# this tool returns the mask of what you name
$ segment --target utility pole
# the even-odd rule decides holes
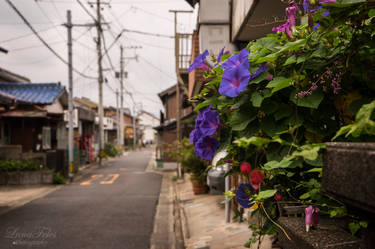
[[[120,130],[120,118],[119,101],[119,92],[120,91],[116,90],[116,112],[117,128],[117,146],[120,147],[121,147],[121,143],[120,138],[121,137],[120,132],[121,128]]]
[[[124,143],[124,128],[123,109],[123,105],[124,87],[124,77],[125,73],[124,66],[124,60],[125,60],[124,54],[124,50],[125,48],[132,49],[138,49],[143,47],[141,46],[135,46],[123,47],[121,44],[120,49],[120,71],[119,75],[120,79],[120,107],[121,105],[120,114],[121,118],[120,123],[121,133],[121,145],[125,144]],[[133,59],[138,60],[137,54],[136,56],[132,57],[127,57],[126,59]],[[133,140],[133,145],[135,144]]]
[[[72,27],[73,27],[71,19],[71,11],[67,9],[67,24],[66,24],[68,35],[67,33],[68,39],[67,43],[68,47],[68,65],[69,93],[68,98],[69,104],[68,102],[69,114],[69,124],[68,139],[69,161],[68,175],[71,182],[73,179],[74,160],[73,143],[73,83],[72,50]]]
[[[98,74],[99,96],[99,111],[98,109],[99,115],[99,166],[103,165],[102,164],[102,159],[104,152],[103,150],[104,146],[104,139],[103,118],[103,82],[102,61],[102,51],[101,46],[102,48],[101,41],[102,32],[101,21],[101,5],[100,0],[97,0],[96,3],[97,23],[96,21],[97,33],[97,43],[98,65]]]
[[[124,66],[123,51],[123,47],[121,44],[120,49],[120,109],[120,145],[123,150],[124,140],[124,115],[123,113],[124,109],[123,102],[124,90],[123,86],[124,76]]]
[[[181,141],[181,111],[180,90],[180,86],[185,84],[184,83],[180,75],[179,68],[179,38],[177,30],[177,14],[180,13],[191,13],[194,11],[174,10],[170,10],[168,11],[174,14],[174,26],[175,48],[175,68],[177,77],[176,92],[176,104],[177,108],[176,127],[176,136],[177,142]],[[181,178],[182,177],[181,166],[178,162],[177,173],[179,178]]]
[[[134,103],[133,108],[133,149],[136,149],[136,115],[137,117],[136,111],[136,107]]]

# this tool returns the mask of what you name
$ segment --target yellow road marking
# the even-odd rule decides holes
[[[80,185],[86,186],[84,185],[90,185],[92,181],[98,178],[104,176],[100,174],[93,174],[95,175],[91,175],[91,179],[88,180],[80,183]]]
[[[113,184],[113,183],[119,176],[119,174],[110,174],[108,175],[113,177],[109,180],[103,181],[100,182],[100,184]]]

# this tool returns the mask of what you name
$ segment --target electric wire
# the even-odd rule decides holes
[[[56,52],[40,35],[28,21],[23,15],[17,8],[10,0],[6,0],[6,1],[17,14],[24,22],[33,32],[44,45],[61,61],[65,64],[68,65],[70,64]],[[86,75],[77,70],[78,69],[73,68],[73,71],[82,76],[82,77],[89,78],[93,79],[94,77]]]

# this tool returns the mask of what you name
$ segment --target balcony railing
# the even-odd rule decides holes
[[[180,33],[178,34],[179,48],[179,56],[178,61],[179,69],[180,73],[187,73],[187,71],[189,67],[191,62],[192,46],[192,34],[184,34]]]

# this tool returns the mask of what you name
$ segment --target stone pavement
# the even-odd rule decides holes
[[[246,220],[241,223],[237,222],[225,223],[224,196],[222,195],[211,195],[207,194],[201,195],[194,195],[189,177],[190,176],[186,175],[184,180],[179,180],[176,185],[177,191],[177,196],[179,200],[182,220],[182,224],[185,243],[185,247],[188,249],[237,249],[244,248],[243,246],[251,235],[251,231],[248,228],[248,224]],[[272,247],[270,238],[266,237],[263,241],[260,248],[265,249],[269,249]],[[250,247],[256,249],[257,245]]]
[[[148,171],[158,172],[163,175],[162,185],[154,223],[154,231],[151,240],[151,249],[173,249],[183,247],[187,249],[242,249],[244,245],[251,235],[251,231],[248,228],[248,224],[246,220],[242,223],[234,222],[227,224],[225,222],[224,197],[223,195],[194,195],[189,175],[186,173],[184,179],[176,180],[177,163],[163,163],[163,168],[156,168],[155,160],[152,158],[147,168]],[[271,249],[271,238],[265,237],[261,245],[260,249]],[[257,249],[257,244],[250,248]]]
[[[0,214],[7,212],[19,206],[21,206],[35,199],[42,197],[59,188],[61,186],[49,185],[21,185],[19,186],[0,186]]]

